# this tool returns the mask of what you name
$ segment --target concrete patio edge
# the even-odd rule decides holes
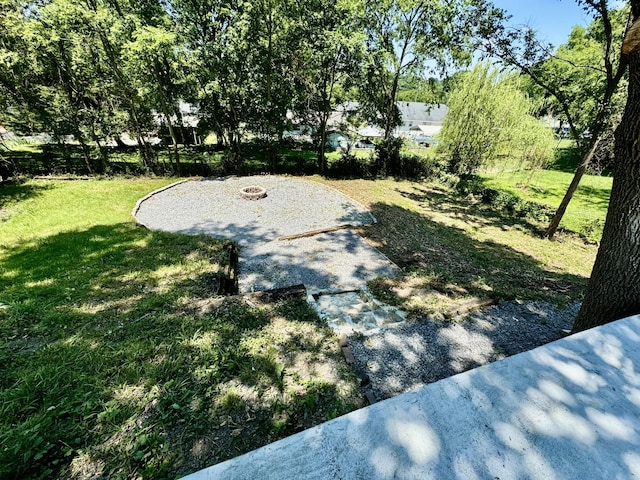
[[[238,457],[187,476],[185,480],[234,479],[438,479],[517,479],[640,478],[640,316],[634,316],[559,340],[528,352],[477,368],[354,412]]]

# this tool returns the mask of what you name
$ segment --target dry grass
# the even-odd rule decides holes
[[[553,242],[540,237],[542,225],[493,213],[473,201],[459,197],[450,189],[442,185],[390,180],[352,180],[344,181],[326,180],[313,178],[334,187],[370,208],[378,220],[377,224],[361,229],[362,235],[404,270],[406,277],[395,280],[381,280],[372,283],[376,294],[417,314],[440,313],[466,297],[495,298],[545,299],[560,303],[581,299],[595,258],[597,247],[572,236],[560,236]]]

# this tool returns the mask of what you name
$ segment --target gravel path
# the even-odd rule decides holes
[[[367,281],[379,277],[391,278],[401,274],[400,269],[381,253],[369,245],[357,234],[347,230],[333,232],[289,241],[275,241],[242,247],[240,254],[240,272],[239,285],[242,292],[258,291],[298,284],[304,284],[309,292],[337,289],[357,289],[365,285]]]
[[[368,336],[353,336],[348,341],[356,360],[356,366],[366,372],[372,381],[369,387],[379,401],[456,374],[536,347],[561,338],[563,329],[570,329],[579,309],[579,304],[574,304],[564,309],[558,309],[552,304],[540,301],[531,302],[509,301],[478,311],[459,321],[439,321],[428,319],[388,327]]]

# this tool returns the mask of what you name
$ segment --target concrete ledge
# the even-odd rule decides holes
[[[185,477],[189,480],[228,479],[451,479],[469,480],[478,479],[624,479],[640,477],[640,316],[636,316],[569,337],[525,353],[448,378],[415,391],[375,404],[236,458]]]

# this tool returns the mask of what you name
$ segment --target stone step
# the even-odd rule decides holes
[[[406,313],[395,307],[387,305],[377,300],[365,286],[356,291],[336,291],[318,292],[308,295],[308,301],[318,314],[338,335],[345,334],[359,333],[366,334],[388,325],[400,323],[406,321]]]

